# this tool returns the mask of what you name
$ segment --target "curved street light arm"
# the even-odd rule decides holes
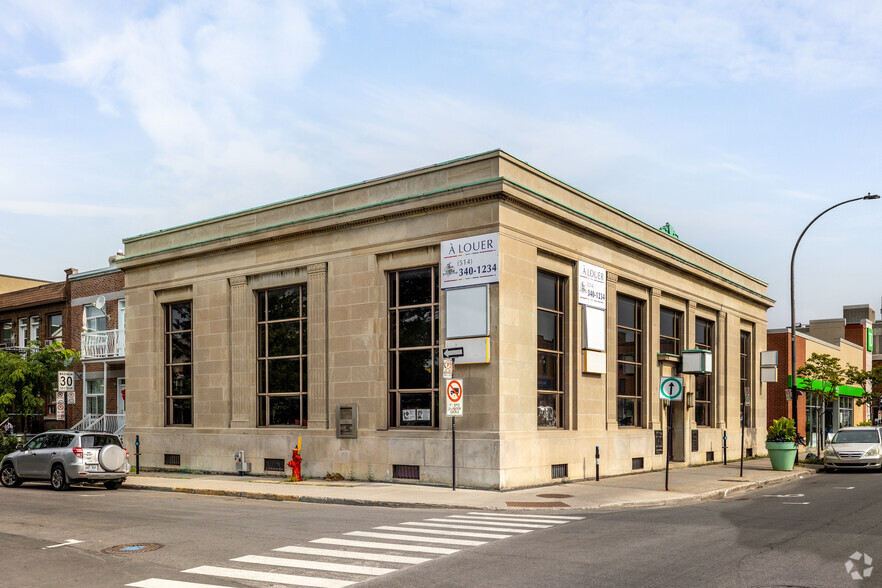
[[[807,231],[821,216],[834,209],[845,204],[861,200],[872,200],[879,199],[880,195],[873,195],[869,193],[866,196],[850,199],[831,206],[819,214],[804,228],[796,242],[792,253],[790,269],[790,302],[791,307],[790,340],[791,346],[790,350],[792,418],[798,432],[798,392],[796,372],[795,296],[794,277],[794,273],[795,257],[797,249],[803,237]]]

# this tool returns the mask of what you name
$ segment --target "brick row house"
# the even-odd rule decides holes
[[[47,399],[44,414],[40,415],[16,416],[11,420],[17,431],[26,430],[29,434],[48,429],[70,428],[103,430],[121,434],[125,423],[124,408],[125,382],[125,311],[124,278],[122,272],[113,265],[115,258],[111,258],[109,267],[82,273],[73,268],[65,270],[66,280],[0,294],[0,350],[21,353],[29,340],[38,340],[42,345],[60,340],[66,348],[79,352],[82,360],[73,365],[75,394],[74,403],[65,403],[65,411],[58,413],[53,399]]]
[[[114,267],[111,260],[111,267],[73,274],[68,277],[70,288],[70,314],[77,328],[70,341],[70,347],[81,355],[81,360],[74,368],[76,375],[75,380],[76,404],[69,407],[68,423],[79,428],[93,428],[121,434],[125,423],[124,397],[125,393],[125,310],[124,277],[122,271]]]
[[[61,341],[67,346],[66,336],[70,331],[69,327],[68,284],[66,280],[12,291],[0,294],[0,351],[21,353],[30,341],[39,341],[42,345],[55,341]],[[64,426],[64,421],[57,419],[54,402],[47,399],[44,413],[37,415],[9,415],[16,430],[24,430],[31,433],[42,431],[44,427],[53,428]]]

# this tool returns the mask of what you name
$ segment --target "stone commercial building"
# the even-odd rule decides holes
[[[599,448],[601,475],[664,467],[666,412],[658,391],[664,378],[679,374],[684,350],[700,360],[699,373],[686,374],[684,400],[674,401],[672,459],[691,464],[721,459],[724,430],[733,446],[746,392],[746,447],[763,452],[766,414],[757,358],[766,341],[766,284],[680,241],[670,227],[654,228],[498,150],[128,239],[118,265],[126,274],[127,447],[139,436],[142,467],[234,471],[233,453],[242,450],[255,473],[280,472],[302,436],[304,474],[317,477],[333,471],[358,478],[418,480],[442,485],[451,483],[451,429],[442,354],[457,356],[452,377],[462,381],[463,415],[456,418],[456,478],[463,486],[509,488],[594,476],[595,448]]]

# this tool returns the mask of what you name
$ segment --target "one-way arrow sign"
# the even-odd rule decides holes
[[[450,359],[450,358],[463,357],[464,355],[464,347],[453,347],[451,348],[446,348],[442,350],[443,358]]]

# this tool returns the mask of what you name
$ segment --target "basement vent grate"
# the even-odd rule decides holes
[[[568,464],[557,464],[551,466],[551,475],[552,479],[563,478],[568,477]]]
[[[638,458],[632,458],[632,470],[635,470],[644,469],[644,460],[643,456]]]
[[[164,465],[171,466],[181,466],[181,458],[180,454],[164,454]]]
[[[753,455],[753,449],[751,448],[746,448],[745,453],[746,453],[746,457],[752,457]]]
[[[420,480],[420,467],[413,465],[403,465],[393,464],[393,471],[392,475],[393,479],[399,479]]]
[[[264,458],[264,472],[285,472],[285,463],[283,458]]]
[[[706,453],[706,461],[711,462],[715,461],[714,460],[714,451],[709,451],[707,452]]]

